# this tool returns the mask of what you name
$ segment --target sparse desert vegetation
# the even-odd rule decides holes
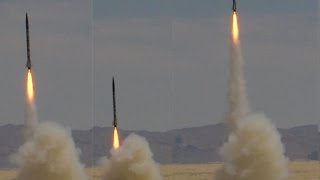
[[[161,172],[165,180],[212,180],[214,173],[222,164],[216,163],[212,163],[210,164],[177,164],[165,165],[161,166]],[[290,180],[320,180],[320,161],[294,161],[289,164],[291,173]],[[0,180],[10,180],[14,178],[15,174],[15,170],[6,169],[2,169],[0,172]],[[88,168],[87,173],[95,180],[99,180],[103,175],[103,170],[100,168]]]

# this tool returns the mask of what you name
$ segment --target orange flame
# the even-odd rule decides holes
[[[27,94],[28,102],[33,102],[34,100],[34,91],[33,80],[31,70],[29,69],[27,73]]]
[[[233,20],[232,25],[232,33],[233,41],[236,45],[239,41],[239,31],[238,24],[238,20],[236,12],[233,12],[233,15],[232,22]]]
[[[118,149],[119,147],[119,140],[118,131],[116,127],[114,128],[113,139],[113,147],[114,149]]]

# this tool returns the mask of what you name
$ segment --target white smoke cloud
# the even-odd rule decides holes
[[[83,166],[79,163],[78,153],[73,142],[70,131],[67,130],[54,123],[45,122],[47,123],[40,123],[34,128],[32,136],[28,137],[26,142],[19,148],[18,152],[10,157],[11,161],[19,167],[18,174],[15,180],[87,180],[88,178],[84,172]]]
[[[287,160],[284,155],[284,150],[280,136],[275,127],[270,122],[270,120],[261,114],[251,114],[241,119],[238,119],[237,129],[230,134],[228,141],[222,148],[220,153],[225,163],[223,168],[216,177],[217,180],[284,180],[288,178]]]
[[[159,165],[153,160],[153,155],[151,151],[147,141],[143,137],[133,134],[131,134],[124,140],[122,145],[117,150],[111,149],[111,159],[105,159],[103,164],[105,171],[105,175],[103,179],[106,180],[161,180],[163,179],[160,173]]]

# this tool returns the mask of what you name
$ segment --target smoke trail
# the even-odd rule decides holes
[[[247,97],[246,86],[243,70],[243,61],[241,53],[239,38],[239,32],[237,19],[237,15],[234,11],[233,18],[232,34],[233,42],[231,52],[229,88],[228,101],[229,99],[229,110],[227,118],[227,122],[231,129],[231,133],[229,136],[228,140],[223,146],[220,153],[224,161],[224,165],[220,171],[219,170],[214,179],[219,180],[284,180],[288,178],[288,173],[287,160],[284,154],[284,148],[280,136],[275,127],[271,124],[270,120],[263,115],[251,113]]]
[[[228,98],[229,110],[227,118],[227,121],[232,129],[236,128],[237,124],[237,119],[244,117],[250,112],[249,101],[248,103],[246,88],[246,82],[244,77],[243,66],[244,61],[243,60],[240,47],[239,45],[240,43],[238,41],[232,45],[231,51],[230,68],[229,87]]]
[[[88,178],[85,174],[82,166],[79,161],[78,153],[71,137],[71,133],[58,125],[53,123],[45,122],[47,123],[40,123],[34,130],[33,136],[28,139],[23,146],[20,147],[17,153],[10,157],[11,161],[19,167],[18,174],[15,180],[87,180]]]
[[[104,180],[162,180],[160,173],[159,165],[153,160],[153,155],[149,147],[148,142],[144,138],[134,134],[131,134],[124,140],[122,145],[117,149],[111,149],[111,158],[106,160],[102,163],[105,169],[105,173]]]
[[[31,137],[32,137],[33,133],[34,133],[34,129],[35,129],[38,123],[37,113],[37,109],[35,103],[33,102],[29,102],[27,106],[26,112],[26,116],[27,116],[25,120],[25,135],[27,139]]]

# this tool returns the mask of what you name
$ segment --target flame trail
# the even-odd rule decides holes
[[[27,138],[31,136],[33,133],[33,131],[38,122],[37,121],[37,114],[35,100],[34,86],[33,77],[31,69],[28,69],[27,74],[26,92],[27,100],[27,117],[25,121],[26,130],[26,134]]]
[[[232,21],[232,32],[233,42],[234,44],[238,44],[239,38],[239,31],[238,24],[238,20],[236,12],[233,12]]]
[[[118,149],[120,145],[119,140],[118,131],[116,127],[114,128],[113,139],[113,147],[114,149]]]
[[[232,42],[230,68],[229,90],[228,94],[229,108],[227,119],[228,124],[231,130],[228,140],[223,146],[220,151],[220,155],[224,161],[223,167],[217,173],[214,180],[286,180],[288,177],[287,159],[284,155],[284,148],[281,142],[281,138],[275,126],[271,123],[269,119],[262,114],[251,113],[246,90],[246,84],[243,69],[243,61],[240,46],[238,21],[236,12],[234,12],[232,18]]]
[[[27,94],[28,102],[30,103],[34,103],[34,89],[33,82],[32,73],[30,69],[28,69],[27,76]]]

